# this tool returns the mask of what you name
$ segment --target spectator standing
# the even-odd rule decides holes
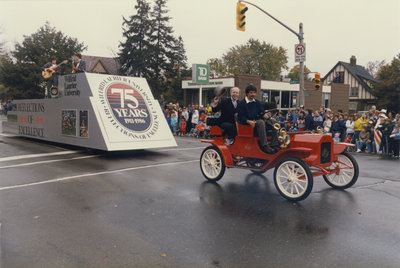
[[[325,134],[326,134],[330,133],[332,122],[330,118],[329,114],[325,114],[325,119],[323,123],[323,130]]]
[[[286,113],[285,119],[286,123],[290,126],[291,123],[295,123],[293,120],[293,115],[291,110],[289,108],[287,115]]]
[[[346,122],[346,138],[348,138],[349,137],[352,142],[353,143],[354,143],[353,141],[355,129],[354,130],[354,125],[355,121],[354,120],[354,116],[352,116],[354,115],[350,116],[348,120]]]
[[[313,130],[315,130],[319,127],[323,128],[323,119],[321,115],[320,116],[319,111],[315,111],[314,113],[313,122]]]
[[[304,112],[306,112],[305,121],[305,128],[307,131],[311,131],[313,128],[313,120],[312,111],[309,109],[308,109]]]
[[[300,113],[299,119],[298,117],[296,124],[297,124],[298,131],[305,131],[306,127],[305,122],[305,113],[306,112],[302,111]]]
[[[339,118],[340,132],[340,141],[342,141],[343,142],[345,138],[346,134],[346,123],[347,119],[344,114],[339,114]]]
[[[199,112],[196,108],[193,112],[193,114],[191,120],[191,124],[192,124],[191,128],[194,129],[196,128],[196,126],[199,122]]]
[[[278,121],[278,123],[284,123],[285,121],[285,117],[284,117],[282,112],[279,112],[276,118],[276,121]]]
[[[378,128],[382,133],[382,140],[381,145],[382,143],[382,149],[383,155],[389,157],[392,153],[392,141],[390,138],[390,136],[393,130],[394,126],[392,121],[388,118],[384,118],[383,122],[380,128]]]
[[[185,118],[185,121],[188,121],[189,119],[189,115],[188,111],[186,107],[184,107],[182,111],[182,116],[184,120]]]
[[[340,127],[339,116],[338,114],[335,114],[331,125],[331,129],[332,137],[336,143],[337,142],[340,141],[340,135],[341,131]]]
[[[294,113],[293,112],[293,117],[292,121],[295,125],[296,127],[297,125],[297,121],[300,116],[300,109],[298,108],[297,107]]]
[[[174,111],[171,112],[170,120],[171,128],[173,135],[176,135],[177,131],[178,121],[177,113]]]
[[[366,117],[366,113],[365,113],[360,116],[358,115],[355,116],[357,117],[354,123],[354,134],[355,132],[354,136],[354,140],[357,141],[358,139],[359,133],[361,132],[363,124],[363,118],[364,114],[365,114],[365,118]]]
[[[399,159],[400,141],[400,121],[397,121],[390,136],[391,139],[393,139],[393,156],[398,159]]]
[[[400,120],[400,115],[398,112],[395,116],[394,120],[395,122],[399,122]]]
[[[186,135],[189,135],[191,133],[192,125],[191,120],[192,122],[193,111],[192,107],[189,103],[188,110],[188,119],[186,123],[187,123],[186,130]]]
[[[212,108],[209,103],[206,105],[205,111],[208,116],[209,111],[210,112],[212,112]]]

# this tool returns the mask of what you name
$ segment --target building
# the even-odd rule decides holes
[[[87,72],[103,74],[109,74],[118,75],[119,73],[119,64],[116,58],[92,56],[82,55],[82,61],[83,59],[86,63],[86,70]]]
[[[324,76],[323,81],[323,85],[333,85],[335,84],[348,85],[349,89],[348,100],[349,98],[349,110],[351,111],[368,110],[371,106],[376,104],[376,97],[372,94],[371,84],[374,82],[379,82],[375,78],[371,76],[365,68],[361,66],[356,64],[356,57],[352,56],[350,59],[350,63],[340,61]]]
[[[230,77],[215,78],[209,80],[209,84],[205,85],[194,83],[190,80],[183,80],[182,85],[184,96],[184,105],[193,104],[202,104],[211,103],[214,96],[214,90],[217,86],[228,87],[239,87],[241,90],[239,98],[244,98],[246,86],[251,83],[259,89],[257,93],[257,98],[265,102],[273,102],[279,110],[284,111],[298,107],[299,84],[291,84],[285,81],[276,81],[264,80],[258,75],[238,74]],[[322,106],[338,111],[348,112],[348,99],[343,100],[343,96],[348,96],[348,86],[339,84],[322,86],[320,90],[315,90],[313,81],[305,81],[305,106],[309,109],[315,110]],[[201,95],[201,102],[198,101]],[[333,96],[330,91],[334,92]]]

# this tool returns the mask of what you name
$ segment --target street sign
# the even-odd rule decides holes
[[[291,79],[290,84],[299,84],[299,80],[292,80]]]
[[[209,82],[209,67],[208,65],[200,64],[193,64],[192,67],[192,82],[195,83],[204,84],[208,84]]]
[[[306,46],[303,42],[302,44],[296,44],[295,47],[295,62],[302,62],[306,61]]]

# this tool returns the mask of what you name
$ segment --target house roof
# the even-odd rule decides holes
[[[376,79],[370,74],[368,72],[363,66],[358,65],[354,65],[354,66],[349,63],[343,62],[344,61],[340,61],[323,77],[324,81],[330,73],[340,64],[361,84],[366,90],[372,94],[372,89],[368,86],[367,81],[375,82],[379,82],[380,81]]]
[[[113,74],[117,75],[118,74],[119,66],[117,59],[109,57],[102,57],[94,56],[82,55],[82,61],[83,59],[86,63],[86,67],[88,72],[90,72],[100,63],[108,74]]]

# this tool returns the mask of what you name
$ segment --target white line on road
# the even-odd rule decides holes
[[[186,161],[183,161],[164,163],[135,167],[121,169],[115,170],[107,171],[92,173],[82,174],[60,178],[50,180],[31,183],[19,185],[0,187],[0,191],[9,190],[39,185],[52,183],[64,181],[81,178],[85,177],[89,177],[101,175],[108,174],[123,172],[141,169],[160,167],[167,166],[182,164],[197,162],[199,162],[199,160],[190,160]]]
[[[203,149],[206,147],[194,147],[190,148],[179,148],[165,149],[157,150],[160,151],[177,151],[192,150],[199,149]]]
[[[0,268],[2,267],[2,244],[1,233],[2,229],[1,231],[2,224],[0,221]]]
[[[17,135],[9,134],[0,133],[0,136],[9,137],[14,137]]]
[[[56,152],[50,153],[34,154],[22,155],[7,157],[0,158],[0,162],[17,160],[30,158],[43,157],[52,156],[70,154],[79,153],[82,151],[73,151],[70,150],[66,151]]]
[[[84,159],[96,157],[98,157],[101,155],[90,155],[88,156],[84,156],[72,158],[64,159],[58,159],[42,161],[33,162],[20,164],[11,165],[5,166],[1,166],[0,169],[10,168],[27,166],[34,165],[49,163],[65,161],[69,161],[74,160]]]

